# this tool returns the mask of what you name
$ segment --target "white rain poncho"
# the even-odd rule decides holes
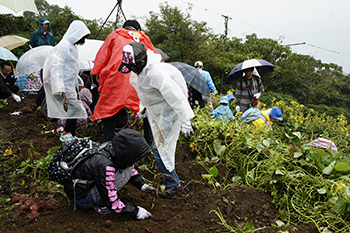
[[[79,86],[83,86],[83,82],[78,75],[79,69],[77,44],[76,46],[75,43],[85,36],[91,33],[82,21],[78,21],[76,20],[71,23],[61,41],[55,46],[50,55],[45,62],[43,70],[43,75],[44,87],[46,95],[46,100],[48,108],[48,116],[51,118],[62,118],[66,119],[83,118],[87,118],[87,113],[82,103],[78,97],[79,92],[77,91]],[[66,112],[63,107],[63,99],[62,94],[64,91],[68,104],[68,111]]]
[[[176,146],[182,123],[194,118],[194,114],[187,99],[187,88],[185,80],[180,71],[170,64],[165,63],[161,63],[161,56],[148,49],[147,54],[147,64],[139,75],[136,75],[133,71],[130,77],[131,84],[135,87],[142,105],[147,108],[146,112],[151,128],[154,139],[161,158],[167,170],[171,172],[175,169],[175,154]]]

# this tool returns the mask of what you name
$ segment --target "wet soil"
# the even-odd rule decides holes
[[[153,219],[139,221],[116,214],[101,215],[82,210],[73,211],[73,208],[62,193],[62,189],[53,186],[48,190],[44,190],[32,184],[36,179],[27,175],[11,177],[10,175],[23,161],[30,162],[41,157],[46,157],[49,149],[55,146],[60,146],[59,135],[56,131],[57,123],[48,121],[36,110],[35,95],[31,95],[19,103],[9,99],[7,106],[0,108],[0,151],[1,155],[0,184],[0,232],[143,232],[147,233],[170,232],[222,232],[226,229],[218,215],[237,232],[246,232],[253,227],[255,232],[265,233],[282,231],[287,232],[318,232],[317,228],[311,223],[294,225],[283,227],[276,227],[276,216],[278,212],[270,195],[262,190],[240,186],[234,186],[216,189],[205,180],[203,180],[201,174],[208,174],[208,170],[194,159],[198,156],[192,152],[188,144],[178,142],[176,154],[176,170],[184,188],[183,192],[171,198],[164,198],[144,193],[128,184],[118,193],[123,201],[144,207],[154,215]],[[11,205],[8,200],[17,194],[22,194],[37,200],[51,200],[55,202],[54,206],[43,208],[39,211],[40,216],[32,222],[27,218],[27,214],[20,214],[19,205]],[[103,142],[96,122],[92,126],[81,128],[77,131],[77,137],[89,137],[96,142]],[[159,184],[159,177],[156,172],[151,153],[141,162],[147,164],[151,167],[151,171],[139,170],[150,183]],[[221,183],[235,174],[219,164],[206,164],[207,168],[216,165],[219,171],[217,180]],[[12,149],[13,155],[5,156],[5,149]],[[133,128],[142,132],[141,124],[137,123]],[[12,113],[20,111],[20,115],[10,115]]]

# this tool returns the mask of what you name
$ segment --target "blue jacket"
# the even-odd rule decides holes
[[[218,118],[220,120],[226,120],[230,118],[230,119],[234,119],[234,118],[233,114],[228,105],[227,106],[221,105],[217,107],[211,114],[214,118]]]
[[[213,82],[209,72],[207,71],[201,70],[203,69],[198,69],[198,70],[202,75],[205,79],[208,85],[209,89],[210,92],[215,93],[216,89],[216,88]]]

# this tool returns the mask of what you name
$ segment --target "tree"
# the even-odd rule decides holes
[[[208,48],[208,44],[213,36],[211,29],[206,26],[207,22],[199,22],[192,20],[189,13],[183,13],[176,7],[170,7],[167,2],[160,5],[160,15],[150,11],[150,17],[146,19],[146,32],[154,45],[164,51],[169,56],[171,61],[177,61],[192,64],[196,61],[204,57],[210,49]]]

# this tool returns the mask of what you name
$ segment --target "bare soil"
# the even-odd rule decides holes
[[[54,146],[60,146],[59,135],[56,131],[57,123],[47,121],[36,109],[35,101],[36,95],[31,95],[19,103],[9,99],[8,106],[0,108],[0,153],[4,153],[6,149],[11,149],[14,155],[10,156],[1,156],[0,183],[0,232],[144,232],[148,233],[169,232],[218,232],[226,229],[221,223],[220,218],[212,211],[220,211],[227,224],[233,226],[239,232],[247,232],[245,224],[252,223],[256,232],[264,233],[281,231],[310,233],[319,232],[312,223],[295,225],[286,227],[276,227],[276,215],[278,211],[275,206],[270,195],[261,190],[239,186],[216,190],[207,181],[202,179],[201,174],[208,174],[205,168],[196,162],[196,157],[187,144],[182,144],[178,142],[176,154],[176,170],[182,182],[184,189],[182,193],[171,198],[164,198],[144,193],[130,185],[126,185],[119,193],[121,199],[135,205],[143,206],[153,214],[153,219],[139,221],[116,214],[101,215],[82,210],[73,211],[73,208],[62,193],[39,189],[33,186],[34,177],[27,176],[11,178],[8,174],[29,158],[46,157],[48,150]],[[56,203],[54,208],[44,208],[39,211],[40,215],[36,220],[31,222],[25,214],[20,214],[19,206],[8,203],[8,199],[16,194],[21,194],[45,201],[49,199]],[[78,137],[89,137],[96,142],[102,142],[98,125],[96,124],[86,128],[80,128],[77,132]],[[219,170],[219,175],[217,179],[220,183],[226,179],[230,179],[234,174],[219,164],[211,164],[210,166],[216,165]],[[159,179],[154,168],[152,171],[140,171],[148,181],[159,184]],[[152,155],[148,155],[142,162],[149,164],[153,167]],[[13,159],[15,164],[9,171],[4,165]],[[141,124],[139,123],[133,128],[141,132]],[[21,111],[20,115],[10,115],[17,111]]]

